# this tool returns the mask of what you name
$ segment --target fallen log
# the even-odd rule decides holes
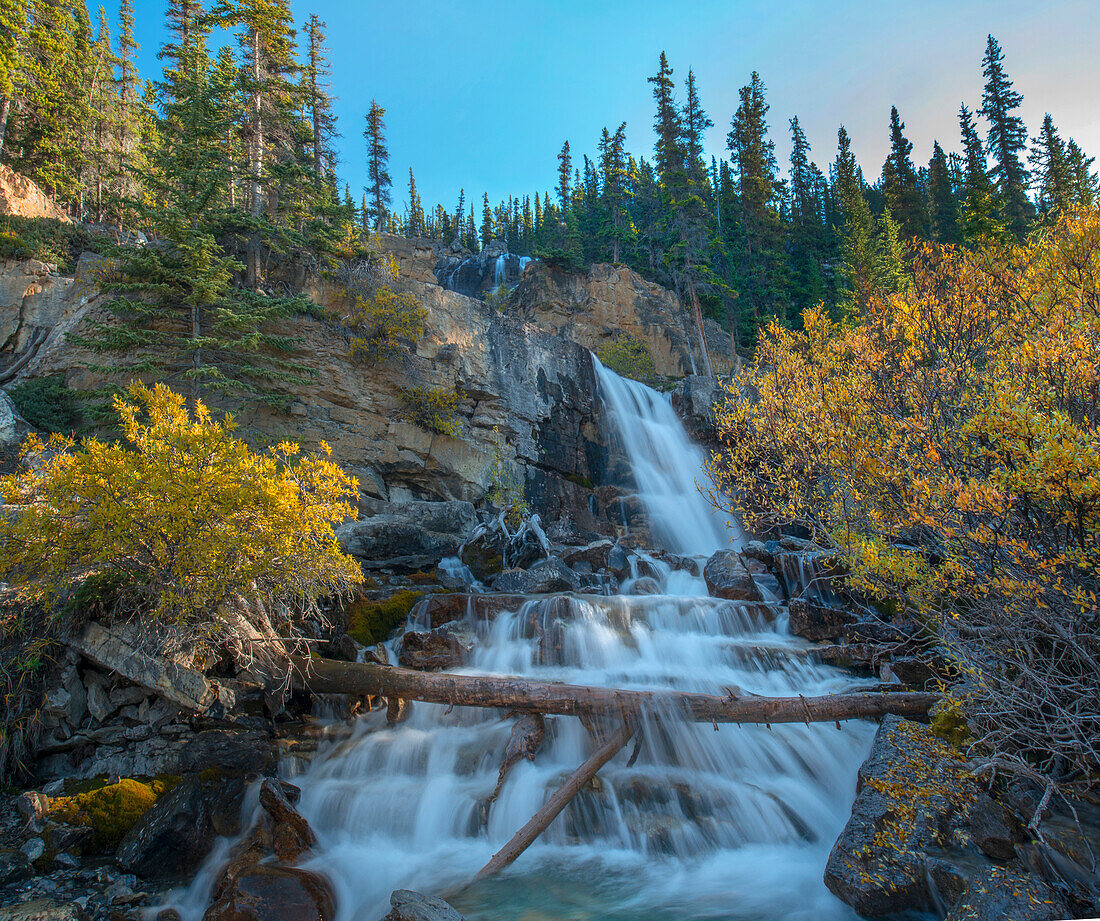
[[[312,658],[295,659],[295,682],[312,693],[367,694],[455,706],[501,708],[548,715],[615,716],[628,721],[642,712],[666,712],[691,721],[719,723],[758,723],[829,722],[887,715],[924,716],[939,699],[937,693],[879,691],[810,697],[721,696],[690,692],[629,690],[534,681],[518,677],[486,676],[423,672],[406,668]]]
[[[563,810],[576,795],[595,775],[632,737],[634,731],[630,723],[625,723],[579,767],[516,834],[505,844],[475,876],[475,881],[493,875],[514,862]]]

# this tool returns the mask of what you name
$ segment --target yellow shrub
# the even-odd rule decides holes
[[[422,387],[402,388],[398,394],[403,418],[427,431],[456,437],[461,432],[461,425],[456,416],[458,396],[454,390]]]
[[[330,460],[325,444],[321,455],[299,456],[298,445],[284,443],[258,454],[233,435],[233,419],[216,420],[202,403],[190,414],[182,397],[160,384],[150,390],[137,382],[130,387],[131,400],[114,398],[125,440],[111,444],[90,437],[77,446],[71,439],[54,435],[46,445],[31,437],[24,451],[35,464],[25,472],[0,479],[4,500],[19,510],[0,519],[0,577],[25,587],[32,599],[54,611],[65,601],[73,585],[91,574],[116,593],[113,610],[142,616],[143,628],[158,625],[185,631],[190,643],[213,637],[224,629],[223,616],[242,599],[295,608],[312,605],[317,597],[341,592],[362,578],[358,564],[339,550],[332,526],[350,517],[357,483]]]
[[[822,308],[806,311],[801,333],[772,325],[761,340],[754,365],[729,387],[729,399],[717,416],[724,449],[711,464],[718,487],[735,501],[751,529],[798,524],[841,551],[856,588],[880,597],[899,599],[953,651],[972,691],[966,703],[996,764],[1024,753],[1041,767],[1079,778],[1100,773],[1100,712],[1079,702],[1100,696],[1100,641],[1096,620],[1100,577],[1100,211],[1064,215],[1055,227],[1026,245],[1008,248],[994,244],[975,252],[925,245],[914,256],[912,288],[872,302],[865,322],[849,328],[833,322]]]
[[[424,321],[427,311],[411,293],[396,293],[388,286],[381,286],[368,296],[359,296],[347,322],[354,332],[350,345],[352,356],[369,361],[375,361],[394,356],[408,349],[424,335]]]

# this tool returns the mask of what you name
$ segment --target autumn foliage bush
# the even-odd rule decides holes
[[[1059,783],[1090,785],[1100,778],[1100,386],[1100,212],[1084,211],[1062,216],[1054,226],[1022,247],[991,245],[972,251],[923,245],[913,255],[911,289],[873,302],[866,317],[852,325],[837,323],[821,308],[806,311],[801,332],[772,325],[761,339],[755,364],[732,383],[718,421],[724,448],[711,461],[712,474],[753,530],[798,525],[838,551],[850,569],[854,590],[902,605],[934,640],[946,646],[965,678],[957,692],[974,731],[974,752],[987,770],[1006,769],[1052,777]]]
[[[315,609],[316,599],[345,591],[362,579],[358,564],[340,551],[332,527],[350,516],[357,483],[329,459],[327,445],[319,453],[302,456],[297,445],[284,443],[259,453],[235,436],[232,418],[216,419],[200,401],[191,412],[182,397],[160,383],[151,389],[135,383],[126,398],[114,398],[124,439],[116,443],[86,437],[80,444],[57,434],[44,443],[32,436],[24,449],[27,470],[0,480],[7,513],[0,521],[0,578],[22,589],[28,602],[61,617],[82,617],[90,596],[86,586],[99,586],[95,599],[104,614],[132,619],[156,646],[186,645],[190,650],[234,639],[244,626],[269,637],[297,614]]]

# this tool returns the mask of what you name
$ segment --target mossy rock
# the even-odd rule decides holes
[[[49,817],[64,823],[92,828],[95,836],[89,849],[96,852],[109,852],[115,850],[122,839],[138,821],[155,803],[159,796],[177,784],[179,779],[171,775],[147,780],[125,778],[111,785],[101,781],[81,785],[72,794],[51,800]]]
[[[370,646],[383,641],[406,619],[413,606],[425,593],[420,591],[402,590],[387,598],[380,600],[360,599],[350,605],[347,612],[348,620],[347,633],[357,642],[364,646]]]

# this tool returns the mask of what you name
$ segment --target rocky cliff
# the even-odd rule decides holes
[[[263,409],[237,413],[240,423],[258,440],[290,438],[311,447],[323,440],[330,444],[339,463],[360,479],[364,514],[419,500],[456,501],[480,505],[493,485],[494,471],[522,484],[528,502],[560,539],[587,539],[614,531],[607,512],[622,484],[619,465],[607,440],[589,350],[623,329],[649,342],[661,374],[680,377],[691,370],[690,341],[676,296],[621,267],[595,266],[587,274],[571,274],[549,266],[529,265],[505,308],[442,288],[436,281],[437,248],[426,242],[383,236],[383,246],[394,255],[401,272],[398,283],[427,307],[426,333],[405,359],[370,365],[351,358],[344,328],[306,315],[294,319],[286,328],[317,374],[312,382],[293,391],[287,414]],[[53,268],[30,260],[0,264],[0,380],[9,385],[33,377],[60,373],[71,388],[91,390],[106,382],[101,374],[88,369],[102,360],[73,346],[67,336],[109,318],[94,282],[98,257],[85,254],[73,279],[59,276]],[[431,433],[401,418],[400,390],[418,386],[455,391],[460,431],[454,436]],[[341,307],[342,291],[321,276],[304,275],[302,287],[319,305]]]

